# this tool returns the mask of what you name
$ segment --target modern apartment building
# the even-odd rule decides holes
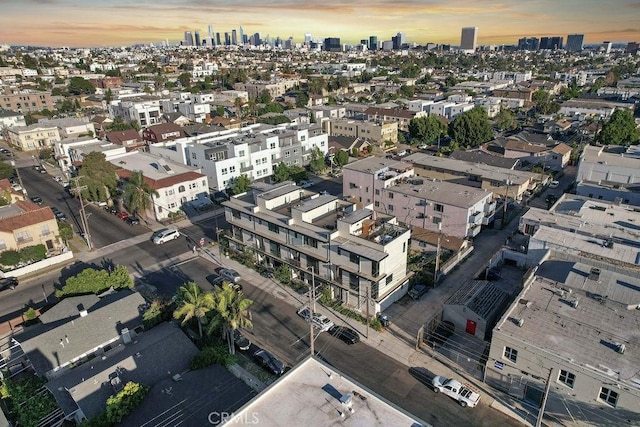
[[[368,121],[396,122],[398,125],[398,130],[407,132],[408,130],[409,123],[412,118],[426,117],[427,113],[423,111],[416,111],[400,110],[370,107],[364,111]]]
[[[276,267],[284,264],[290,267],[294,276],[317,285],[328,286],[334,299],[363,313],[369,308],[372,314],[383,310],[404,295],[408,289],[407,259],[410,231],[398,224],[397,218],[391,215],[375,213],[370,207],[358,208],[355,204],[330,195],[322,195],[302,189],[291,182],[285,182],[276,185],[256,184],[250,192],[232,197],[229,201],[224,202],[226,219],[231,225],[230,249],[239,251],[252,250],[256,253],[258,262]],[[374,307],[367,308],[368,297],[374,301]]]
[[[438,231],[451,236],[462,238],[469,238],[477,235],[481,230],[482,225],[488,225],[493,221],[496,207],[493,192],[450,182],[415,177],[413,167],[410,163],[371,157],[343,166],[343,196],[363,205],[373,204],[374,211],[397,216],[399,222],[407,226],[416,227],[431,231]]]
[[[45,148],[49,148],[54,145],[57,141],[60,141],[61,137],[57,126],[45,126],[38,124],[34,124],[26,126],[14,126],[7,131],[10,144],[18,149],[22,151],[31,151]]]
[[[28,90],[24,90],[2,93],[0,95],[0,107],[7,110],[15,111],[20,113],[37,112],[47,109],[52,111],[56,109],[55,103],[53,102],[50,91],[44,91]]]
[[[366,138],[378,144],[382,144],[389,141],[395,144],[398,140],[398,122],[373,122],[348,119],[331,119],[323,122],[329,136],[344,136],[358,138]]]
[[[300,78],[293,78],[291,79],[281,79],[269,81],[252,81],[244,83],[240,82],[234,84],[234,89],[240,91],[246,91],[250,99],[254,99],[261,95],[263,91],[267,91],[272,99],[284,95],[289,90],[298,87],[300,83]]]
[[[162,112],[161,103],[162,99],[153,97],[134,97],[115,100],[108,106],[110,118],[121,117],[125,122],[136,121],[142,128],[155,124],[161,123]]]

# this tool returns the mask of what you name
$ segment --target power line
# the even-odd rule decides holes
[[[82,186],[79,185],[79,182],[82,176],[78,176],[73,178],[74,184],[71,191],[78,195],[79,200],[80,204],[80,218],[83,229],[89,252],[93,249],[92,239],[91,238],[89,229],[88,218],[85,211],[85,204],[82,197],[82,191],[88,187],[86,185]]]

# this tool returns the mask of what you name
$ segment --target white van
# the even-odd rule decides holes
[[[163,229],[156,232],[153,236],[153,243],[158,245],[163,244],[169,241],[177,239],[180,235],[179,231],[174,228],[166,228],[168,229]]]

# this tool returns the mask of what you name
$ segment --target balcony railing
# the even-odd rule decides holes
[[[469,217],[469,222],[474,224],[478,222],[480,220],[484,213],[482,212],[473,212]]]

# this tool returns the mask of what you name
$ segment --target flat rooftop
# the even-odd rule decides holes
[[[342,169],[352,170],[362,172],[374,173],[386,168],[403,171],[414,168],[411,164],[406,162],[383,158],[373,157],[367,157],[367,158],[345,165]]]
[[[380,426],[409,427],[429,426],[425,422],[380,397],[329,366],[313,358],[308,358],[246,405],[234,413],[234,417],[223,425],[227,426],[242,425],[248,420],[257,419],[257,423],[262,427],[288,427],[292,426],[321,427],[336,425],[358,427]],[[350,395],[351,412],[348,405],[340,402],[344,395]]]
[[[633,292],[636,303],[640,303],[640,278],[627,276],[612,271],[600,270],[599,280],[589,279],[590,265],[549,259],[540,266],[531,285],[524,290],[498,325],[498,330],[576,364],[640,389],[640,332],[637,327],[640,320],[640,310],[628,309],[628,305],[614,300],[613,295],[619,300],[618,292]],[[624,354],[617,351],[618,344],[625,344]],[[518,320],[523,320],[522,326],[517,325]],[[577,305],[573,306],[572,301],[577,301]]]
[[[636,147],[632,146],[627,149],[617,146],[598,146],[588,145],[584,147],[580,162],[583,163],[602,164],[604,167],[609,166],[613,166],[635,168],[635,169],[640,168],[640,150]],[[588,180],[588,176],[582,178]]]
[[[441,180],[433,180],[423,177],[409,179],[406,183],[389,188],[388,191],[391,191],[416,197],[421,197],[427,200],[464,208],[469,208],[487,197],[491,193],[481,189],[477,189],[464,185]]]
[[[132,151],[125,154],[111,158],[109,161],[117,167],[131,171],[141,171],[145,177],[154,180],[160,180],[168,177],[190,172],[197,172],[198,168],[183,165],[166,158],[161,157],[150,154],[137,151]]]

